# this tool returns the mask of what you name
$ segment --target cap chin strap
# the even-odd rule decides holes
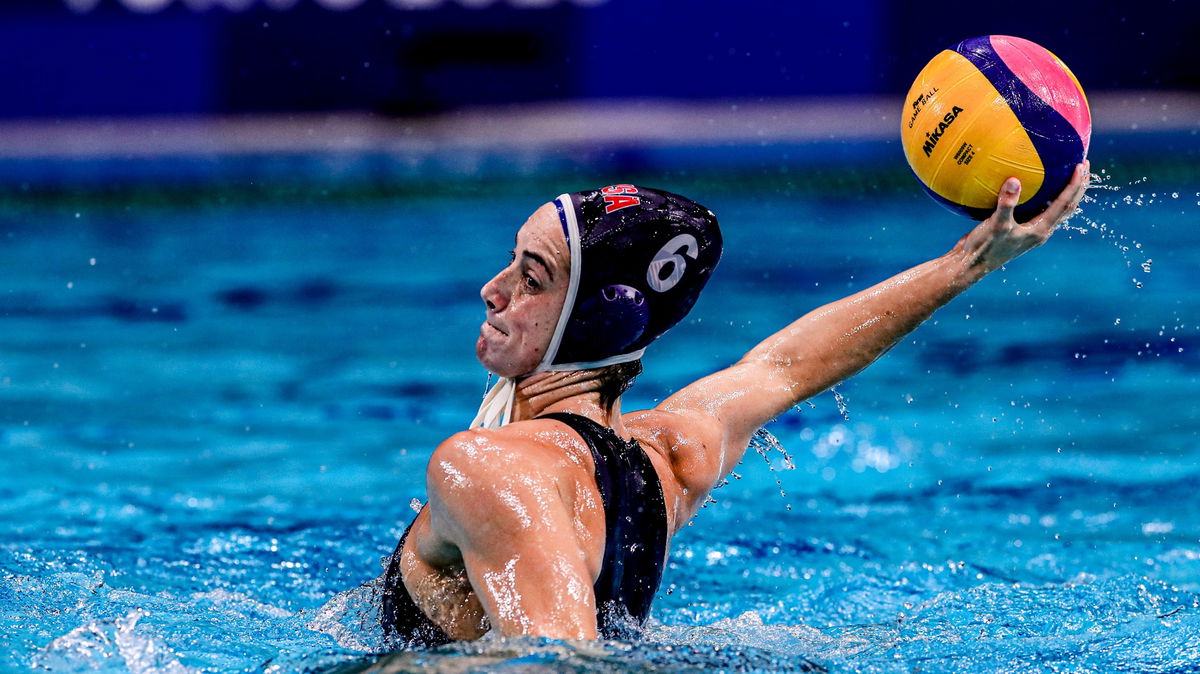
[[[501,427],[510,421],[516,393],[516,379],[509,377],[501,377],[497,382],[486,394],[474,419],[468,429],[473,429],[481,427],[491,429]]]

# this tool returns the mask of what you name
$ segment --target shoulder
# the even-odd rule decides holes
[[[427,477],[431,488],[444,485],[453,488],[468,487],[512,465],[519,465],[519,459],[527,448],[523,442],[502,432],[482,429],[476,429],[456,433],[440,443],[431,456],[428,464]]]
[[[721,477],[724,439],[721,425],[712,418],[697,412],[655,409],[632,412],[623,416],[623,422],[656,464],[664,466],[678,486],[684,501],[700,503]],[[685,505],[686,510],[692,510],[691,506]]]
[[[539,470],[558,465],[565,467],[577,464],[576,454],[587,454],[587,449],[582,440],[558,424],[547,420],[532,420],[514,423],[498,429],[474,429],[456,433],[440,443],[431,456],[429,471],[460,471],[464,476],[481,478],[496,474],[501,475],[515,471]],[[452,472],[445,476],[454,477]]]
[[[541,461],[543,453],[537,443],[525,433],[514,433],[507,427],[503,429],[476,429],[456,433],[440,443],[431,456],[427,471],[428,488],[445,493],[451,493],[462,490],[473,490],[490,486],[496,481],[515,472],[525,472]]]
[[[508,425],[500,429],[477,429],[456,433],[440,443],[431,456],[426,473],[427,490],[432,503],[442,505],[446,515],[466,515],[476,519],[481,513],[495,513],[498,505],[516,500],[532,503],[560,503],[560,485],[573,483],[581,472],[590,469],[590,458],[586,446],[574,447],[583,441],[569,437],[551,424],[535,420]]]

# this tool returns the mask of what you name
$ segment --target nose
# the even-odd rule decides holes
[[[480,296],[489,310],[493,312],[497,312],[502,311],[507,304],[508,298],[501,289],[502,288],[501,279],[505,272],[502,271],[485,284],[484,284],[480,291]]]

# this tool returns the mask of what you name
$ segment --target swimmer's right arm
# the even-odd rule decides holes
[[[665,400],[657,409],[679,415],[693,437],[697,436],[714,458],[704,463],[704,481],[717,482],[739,462],[754,432],[773,418],[867,367],[945,304],[986,275],[1021,254],[1045,242],[1059,224],[1075,211],[1086,187],[1087,163],[1078,165],[1069,185],[1044,212],[1026,223],[1016,223],[1012,215],[1021,191],[1017,179],[1007,181],[999,196],[996,212],[961,239],[949,253],[917,266],[865,290],[812,311],[755,347],[733,366],[693,383]]]
[[[489,627],[503,636],[535,636],[560,639],[597,638],[597,628],[592,576],[575,535],[571,516],[554,481],[545,478],[555,470],[537,451],[502,431],[475,431],[460,432],[442,443],[432,454],[427,472],[428,525],[413,529],[417,554],[437,568],[464,568],[475,596],[486,615]]]

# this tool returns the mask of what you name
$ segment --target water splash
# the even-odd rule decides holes
[[[122,617],[88,622],[53,640],[33,658],[32,667],[56,671],[102,670],[111,667],[128,671],[134,674],[193,674],[200,671],[181,664],[172,648],[166,645],[148,628],[139,628],[137,622],[150,614],[142,609],[134,609]]]
[[[824,672],[826,668],[814,661],[826,659],[803,657],[819,653],[828,654],[837,648],[837,640],[829,637],[819,630],[807,625],[768,625],[757,611],[747,611],[735,617],[721,619],[706,625],[674,625],[670,626],[656,625],[647,630],[646,637],[656,642],[664,642],[666,652],[680,650],[683,645],[710,650],[719,657],[723,650],[727,657],[739,648],[751,648],[764,654],[770,654],[770,669],[780,671]],[[735,661],[728,660],[720,665],[721,670],[734,669]]]
[[[1124,186],[1115,184],[1112,177],[1104,168],[1098,173],[1089,174],[1089,192],[1084,195],[1081,203],[1094,206],[1102,211],[1128,207],[1141,207],[1167,199],[1166,193],[1160,195],[1156,192],[1131,194],[1127,194],[1120,198],[1102,199],[1096,192],[1121,192],[1126,188],[1145,183],[1149,178],[1143,177],[1133,181]],[[1131,255],[1139,255],[1143,249],[1143,244],[1117,231],[1109,224],[1086,214],[1082,207],[1074,212],[1071,219],[1061,224],[1061,229],[1084,235],[1091,233],[1098,233],[1101,239],[1109,241],[1121,254],[1128,268],[1134,268],[1136,262]],[[1151,259],[1147,258],[1136,263],[1144,273],[1149,274],[1153,263]],[[1143,282],[1135,277],[1130,280],[1136,288],[1144,288]],[[1175,201],[1179,198],[1179,192],[1173,192],[1168,196]],[[1084,225],[1071,224],[1076,218]]]
[[[749,447],[764,459],[775,482],[780,495],[785,499],[785,508],[789,511],[793,508],[787,500],[787,496],[778,473],[770,455],[772,451],[778,451],[782,457],[781,467],[786,470],[795,470],[795,465],[793,459],[777,438],[764,427],[757,430],[751,440]]]
[[[377,578],[360,586],[337,594],[318,609],[315,616],[305,625],[307,629],[329,635],[341,648],[360,653],[380,652],[387,646],[380,617],[382,578]]]

